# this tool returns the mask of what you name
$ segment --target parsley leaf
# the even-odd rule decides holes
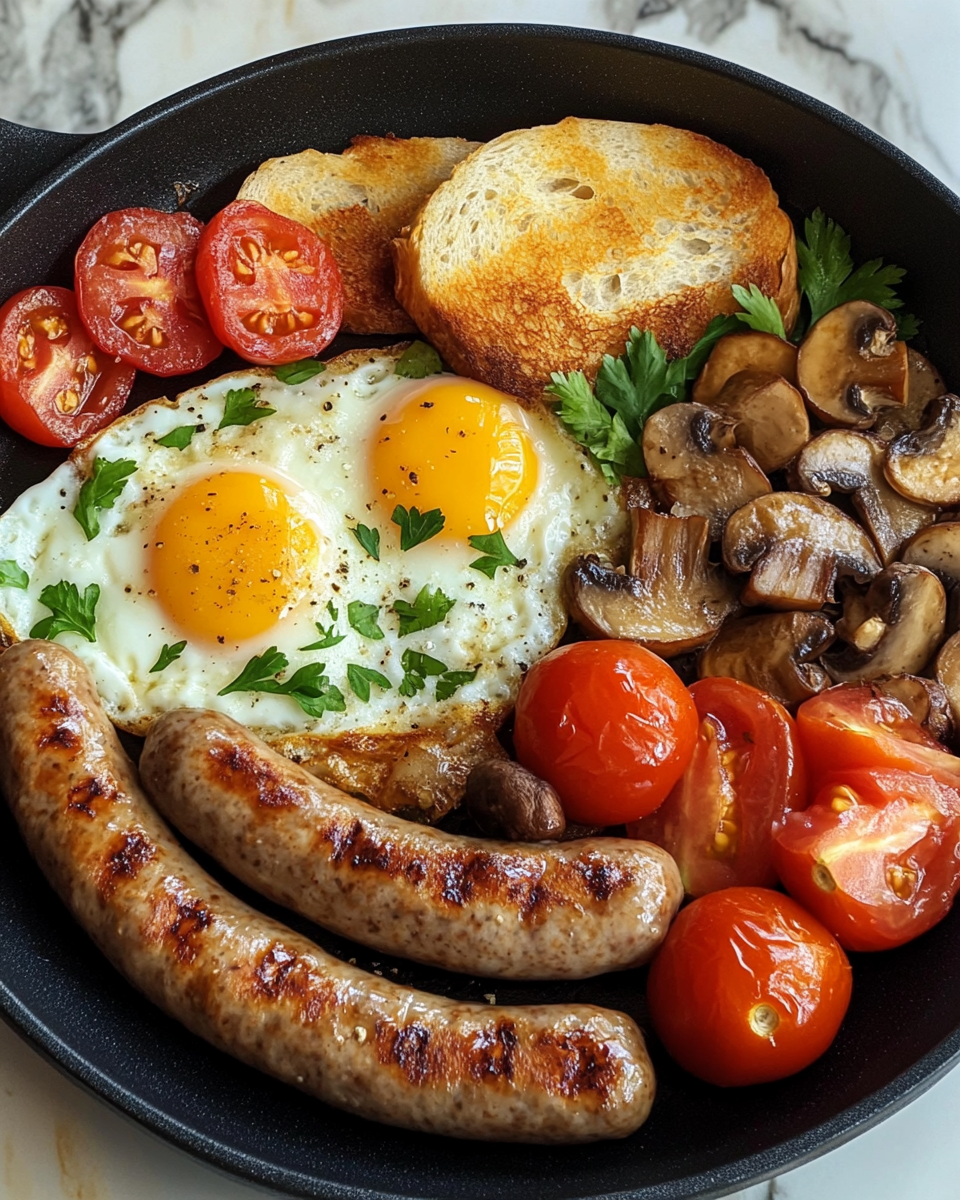
[[[175,428],[162,437],[155,438],[155,444],[170,448],[175,448],[181,451],[189,445],[198,427],[194,425],[183,425]]]
[[[449,698],[463,685],[471,681],[476,677],[479,667],[472,670],[450,671],[445,673],[437,680],[436,689],[436,700],[441,701]]]
[[[375,561],[379,561],[380,534],[378,529],[369,527],[359,522],[358,525],[350,530],[363,548]]]
[[[894,313],[897,324],[897,339],[904,341],[909,341],[916,337],[919,332],[920,322],[916,316],[910,313],[898,313]]]
[[[126,478],[136,471],[137,463],[133,460],[111,461],[97,457],[94,461],[91,474],[82,485],[73,514],[83,530],[88,541],[96,537],[100,530],[99,510],[112,508],[124,487]]]
[[[379,609],[376,604],[369,604],[359,601],[351,601],[348,605],[347,613],[349,624],[363,637],[373,640],[382,640],[385,636],[378,623]]]
[[[345,701],[340,689],[330,684],[328,677],[324,674],[325,664],[310,664],[297,670],[290,679],[281,683],[276,677],[289,666],[288,658],[272,646],[260,656],[254,656],[247,664],[239,676],[217,694],[221,696],[236,692],[261,692],[289,696],[309,715],[319,717],[326,711],[345,711]]]
[[[374,669],[355,664],[348,664],[347,669],[348,682],[355,695],[363,702],[369,701],[371,692],[371,684],[375,684],[382,689],[391,690],[392,684],[384,675]]]
[[[646,475],[646,470],[639,445],[631,436],[619,414],[612,415],[595,397],[584,374],[578,371],[567,375],[555,372],[551,374],[552,383],[545,389],[561,401],[556,411],[560,420],[578,442],[588,450],[608,483],[615,485],[623,474]]]
[[[325,364],[312,358],[305,358],[291,363],[279,365],[274,368],[274,373],[277,379],[286,384],[297,385],[314,377],[325,370]]]
[[[433,374],[442,373],[442,365],[440,356],[432,346],[420,340],[415,340],[401,355],[395,366],[395,374],[404,377],[415,379],[421,379]]]
[[[49,585],[43,589],[39,597],[40,603],[51,610],[52,615],[41,620],[30,631],[30,638],[46,638],[53,639],[65,632],[75,632],[90,642],[95,642],[95,611],[100,595],[100,587],[95,584],[88,585],[81,598],[77,585],[64,581],[54,585]]]
[[[260,656],[255,656],[248,662],[239,676],[217,693],[221,696],[240,691],[253,691],[260,690],[258,685],[264,681],[268,681],[285,669],[289,664],[287,657],[278,651],[277,647],[271,647]]]
[[[156,662],[149,673],[157,673],[162,671],[181,656],[187,644],[186,640],[170,645],[164,644]]]
[[[257,420],[273,415],[276,411],[265,402],[258,400],[256,392],[252,388],[230,389],[226,394],[224,413],[217,430],[235,426],[246,426]]]
[[[596,394],[601,403],[620,414],[632,438],[638,439],[647,418],[654,412],[685,397],[686,377],[682,359],[668,362],[665,353],[650,330],[641,332],[634,326],[629,333],[624,355],[619,358],[605,355],[597,375]]]
[[[733,295],[744,311],[733,314],[735,318],[753,330],[772,334],[786,340],[786,334],[782,315],[775,301],[771,298],[764,295],[756,284],[751,283],[749,290],[737,284],[732,286]]]
[[[401,659],[401,666],[404,672],[404,676],[399,688],[400,694],[406,697],[411,697],[425,688],[427,676],[441,676],[447,671],[446,664],[424,653],[408,649],[403,652]]]
[[[399,617],[401,636],[429,628],[443,621],[447,613],[453,608],[455,601],[446,596],[439,588],[432,592],[425,584],[412,605],[403,599],[396,600],[391,608]]]
[[[489,578],[494,579],[497,568],[517,565],[521,562],[507,547],[501,531],[497,530],[493,533],[486,535],[471,535],[468,540],[471,547],[482,552],[484,556],[470,563],[469,567],[484,573]]]
[[[346,635],[339,635],[335,633],[335,629],[337,617],[337,611],[328,603],[328,609],[333,617],[333,621],[328,627],[324,627],[320,622],[315,622],[315,626],[320,636],[319,640],[308,645],[297,648],[302,651],[320,650],[330,648],[345,640]]]
[[[0,586],[26,590],[29,585],[29,575],[13,560],[0,560]]]
[[[414,506],[408,511],[404,506],[396,505],[391,518],[393,523],[399,526],[401,535],[401,550],[407,551],[437,535],[444,527],[445,519],[440,509],[432,509],[423,514]]]

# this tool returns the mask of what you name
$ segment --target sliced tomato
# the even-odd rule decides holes
[[[774,886],[778,880],[773,863],[772,827],[790,810],[803,808],[808,800],[806,774],[792,718],[778,702],[758,689],[733,679],[709,677],[689,687],[700,719],[698,740],[689,766],[655,814],[628,826],[629,835],[661,845],[676,859],[687,893],[696,896],[735,885]]]
[[[249,362],[266,365],[287,363],[318,354],[332,341],[340,326],[343,307],[343,290],[339,268],[325,243],[308,228],[255,202],[237,200],[227,206],[211,220],[201,237],[197,260],[197,279],[211,324],[219,339]]]
[[[778,873],[787,890],[825,924],[848,950],[869,951],[896,947],[922,934],[947,915],[960,884],[960,788],[948,786],[929,775],[882,766],[835,772],[806,811],[788,814],[774,834],[774,855]]]
[[[107,213],[89,230],[75,258],[75,279],[80,316],[94,341],[102,350],[150,373],[165,376],[191,372],[208,364],[220,354],[223,348],[210,327],[197,287],[195,273],[196,254],[203,226],[187,212],[168,213],[146,208],[131,208]]]
[[[810,771],[812,784],[816,790],[828,779],[850,769],[887,767],[930,774],[949,785],[960,783],[960,761],[922,728],[902,702],[869,685],[858,686],[840,685],[803,702],[797,713],[797,729],[801,747]]]
[[[132,388],[135,370],[100,351],[92,342],[79,317],[74,292],[60,287],[33,287],[16,294],[0,308],[0,414],[10,427],[33,441],[45,446],[72,446],[107,425],[121,412]]]

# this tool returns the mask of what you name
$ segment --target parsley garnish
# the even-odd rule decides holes
[[[256,392],[252,388],[231,389],[226,393],[223,417],[216,429],[218,430],[234,426],[246,426],[257,420],[273,415],[276,411],[265,402],[258,400]]]
[[[471,681],[476,677],[479,667],[469,671],[447,671],[437,680],[435,696],[438,701],[448,699],[463,685]]]
[[[348,664],[347,669],[348,682],[355,695],[363,702],[369,701],[371,692],[371,684],[375,684],[382,689],[389,690],[393,687],[389,680],[381,673],[373,669],[355,664]]]
[[[403,506],[397,505],[394,510],[391,519],[393,523],[399,526],[401,534],[401,550],[407,551],[437,535],[444,528],[445,518],[440,509],[433,509],[421,514],[417,507],[411,507],[409,511]]]
[[[170,448],[175,448],[181,451],[189,445],[198,427],[194,425],[181,425],[164,436],[155,439],[155,444]]]
[[[186,640],[170,645],[164,644],[156,662],[149,673],[157,673],[162,671],[181,656],[187,644]]]
[[[901,282],[905,270],[891,264],[884,264],[881,258],[871,260],[855,270],[850,250],[850,238],[841,227],[818,208],[804,223],[804,239],[796,239],[799,264],[798,283],[809,306],[809,324],[813,324],[833,308],[853,300],[866,300],[892,311],[902,308],[903,304],[892,289]],[[911,314],[898,315],[898,336],[905,338],[915,336],[919,324]]]
[[[369,604],[359,601],[351,601],[348,605],[347,614],[349,623],[361,636],[373,640],[380,640],[384,638],[384,634],[378,623],[379,609],[376,604]]]
[[[374,560],[379,561],[380,534],[378,529],[369,527],[360,523],[350,530],[354,535],[359,543]]]
[[[235,692],[262,692],[290,696],[307,715],[319,717],[326,711],[345,711],[345,700],[339,688],[330,684],[329,679],[324,673],[325,664],[312,664],[299,668],[290,679],[282,683],[276,677],[289,666],[288,658],[272,646],[260,656],[254,656],[247,664],[239,676],[217,694],[222,696]]]
[[[88,585],[81,598],[77,585],[64,581],[54,585],[49,585],[43,589],[39,597],[40,603],[49,608],[52,615],[41,620],[30,630],[30,637],[53,639],[65,632],[75,632],[90,642],[95,642],[95,611],[100,595],[100,587],[95,584]]]
[[[95,458],[91,474],[82,485],[73,514],[83,530],[88,541],[96,537],[100,530],[99,510],[112,508],[124,487],[126,478],[136,471],[137,463],[133,460],[110,461],[100,458]]]
[[[420,340],[415,340],[401,355],[395,366],[395,374],[404,377],[415,379],[421,379],[433,374],[442,373],[442,365],[440,356],[432,346]]]
[[[432,676],[442,676],[447,670],[446,664],[424,653],[408,649],[403,652],[401,659],[401,666],[404,672],[404,676],[399,688],[400,694],[406,697],[411,697],[426,687],[426,678]]]
[[[0,560],[0,586],[9,587],[25,590],[29,587],[29,575],[13,560]]]
[[[401,636],[429,628],[441,622],[454,605],[456,601],[446,596],[439,588],[432,592],[425,584],[412,604],[402,599],[396,600],[392,606],[392,610],[399,618]]]
[[[501,531],[497,530],[493,533],[486,535],[471,535],[468,540],[471,547],[482,552],[484,556],[470,563],[470,567],[483,573],[493,580],[497,568],[516,565],[521,561],[507,548]]]
[[[743,311],[732,314],[736,319],[756,331],[770,333],[786,340],[786,333],[781,312],[773,299],[764,295],[756,284],[751,283],[749,290],[739,285],[733,285],[732,292]]]
[[[346,635],[340,635],[335,632],[337,617],[337,610],[333,608],[332,604],[328,604],[328,610],[333,618],[332,622],[328,627],[324,627],[320,622],[315,622],[315,626],[321,638],[317,641],[298,649],[302,651],[320,650],[330,648],[345,640]]]
[[[297,385],[314,377],[325,370],[325,364],[311,358],[305,358],[292,363],[280,365],[274,368],[274,373],[277,379],[286,384]]]

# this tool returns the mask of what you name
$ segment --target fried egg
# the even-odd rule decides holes
[[[28,587],[0,586],[0,618],[7,638],[23,639],[52,612],[40,594],[62,583],[99,588],[93,642],[70,630],[57,635],[89,665],[109,715],[122,728],[142,734],[157,715],[177,707],[213,707],[269,738],[403,735],[447,722],[470,723],[481,710],[495,725],[513,703],[525,668],[557,643],[566,625],[560,582],[567,562],[588,550],[615,553],[627,530],[622,503],[552,415],[475,382],[445,374],[414,381],[394,373],[399,349],[344,354],[312,379],[291,386],[263,368],[225,376],[170,401],[151,402],[122,418],[81,447],[45,481],[24,492],[0,519],[0,562],[13,563],[29,577]],[[234,690],[221,695],[257,657],[274,649],[287,663],[274,677],[283,685],[298,669],[323,663],[323,676],[344,702],[313,715],[283,692]],[[90,539],[73,513],[97,460],[128,465],[112,506],[96,510],[100,530]],[[408,514],[442,513],[442,528],[406,550],[394,515],[399,505]],[[486,556],[469,540],[499,531],[514,562],[486,573],[474,565]],[[421,688],[406,686],[405,651],[434,660]],[[438,620],[412,632],[410,614],[426,596]],[[361,667],[370,687],[350,685]],[[439,663],[449,684],[437,692]]]

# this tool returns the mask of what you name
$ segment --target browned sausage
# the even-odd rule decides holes
[[[145,790],[172,824],[239,878],[268,897],[349,938],[382,951],[448,969],[494,978],[577,979],[640,965],[653,956],[681,902],[683,890],[674,860],[658,847],[625,838],[594,838],[549,845],[498,841],[454,835],[386,813],[319,780],[275,752],[236,721],[214,711],[184,709],[164,715],[149,732],[139,768]]]
[[[67,650],[50,642],[27,641],[0,654],[0,781],[31,852],[68,908],[116,967],[151,1000],[211,1044],[337,1107],[386,1123],[464,1138],[567,1143],[626,1136],[644,1122],[653,1098],[653,1075],[640,1032],[630,1017],[588,1005],[496,1007],[445,999],[392,984],[338,961],[305,938],[232,898],[184,852],[147,802],[81,662]]]

